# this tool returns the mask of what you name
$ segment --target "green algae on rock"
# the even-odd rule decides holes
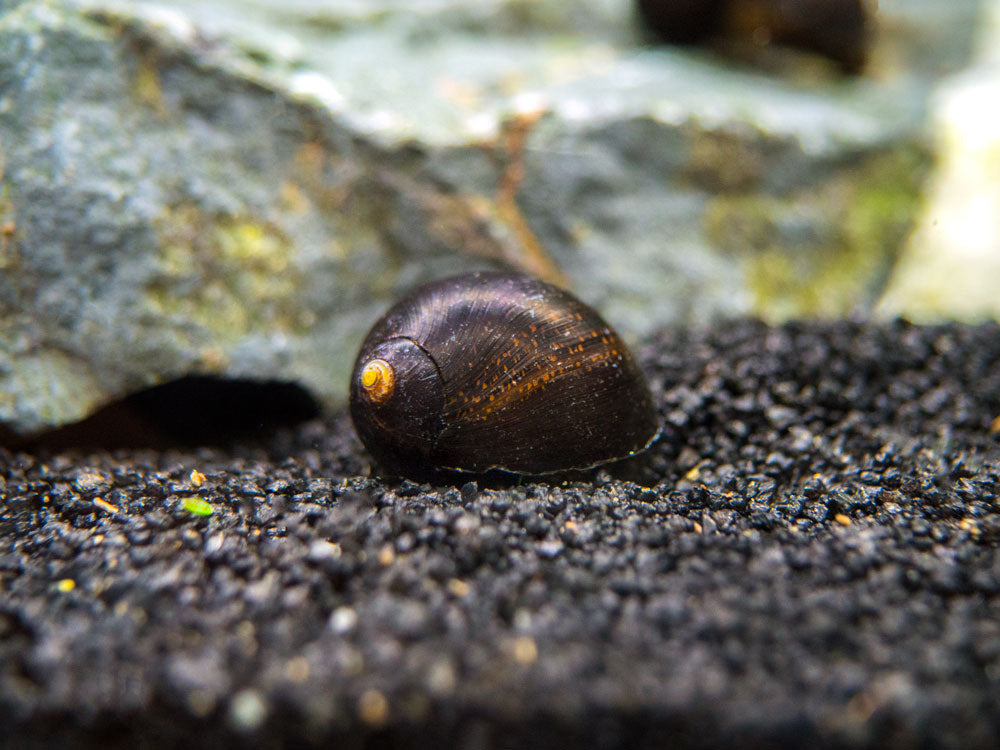
[[[868,309],[878,298],[911,229],[921,196],[921,178],[930,168],[929,153],[903,145],[898,150],[871,157],[863,163],[841,166],[817,185],[782,196],[767,197],[753,192],[723,193],[709,202],[705,212],[705,233],[711,242],[744,266],[754,313],[774,322],[796,316],[842,316]]]

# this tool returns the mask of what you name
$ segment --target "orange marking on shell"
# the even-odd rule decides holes
[[[369,400],[376,404],[381,404],[388,400],[394,391],[395,381],[395,373],[391,365],[384,360],[376,358],[365,364],[359,376],[359,385],[362,391]]]
[[[529,352],[537,352],[540,343],[531,336],[542,327],[534,323],[521,331],[510,333],[513,346],[509,346],[494,358],[496,370],[489,384],[478,380],[481,396],[475,396],[470,403],[468,397],[464,397],[463,415],[481,422],[494,411],[501,412],[513,403],[527,399],[538,389],[583,367],[589,372],[598,371],[603,364],[617,358],[619,362],[623,358],[618,349],[599,348],[597,341],[608,347],[620,344],[617,338],[608,328],[587,331],[570,344],[566,342],[543,346],[549,353],[546,359],[539,360]],[[573,312],[566,316],[582,322],[583,314]],[[476,407],[481,402],[490,403],[492,408]],[[530,364],[521,360],[527,357],[533,358]],[[513,355],[512,363],[504,364]]]

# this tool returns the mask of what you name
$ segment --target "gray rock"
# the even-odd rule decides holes
[[[953,0],[947,3],[936,0],[878,0],[878,25],[872,66],[879,76],[903,76],[926,79],[931,81],[963,69],[975,52],[976,31],[982,24],[984,11],[993,0]]]
[[[803,82],[723,66],[703,53],[636,47],[627,3],[426,0],[419,2],[347,2],[320,9],[305,0],[138,3],[27,1],[0,3],[0,271],[0,422],[22,435],[77,420],[127,393],[191,373],[299,381],[326,405],[341,403],[356,347],[370,323],[398,294],[418,281],[487,264],[514,265],[564,283],[598,306],[632,340],[665,323],[703,321],[720,314],[792,315],[845,312],[876,298],[911,220],[926,159],[922,137],[923,89],[907,79]]]

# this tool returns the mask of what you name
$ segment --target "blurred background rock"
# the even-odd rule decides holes
[[[674,47],[628,0],[259,0],[124,2],[89,0],[0,0],[0,421],[10,438],[74,422],[131,393],[193,374],[296,382],[327,407],[342,403],[352,358],[367,327],[399,294],[420,281],[475,267],[514,266],[564,284],[601,309],[633,342],[664,324],[704,324],[720,316],[756,315],[768,320],[872,313],[974,319],[1000,314],[1000,126],[998,60],[1000,2],[987,0],[809,0],[815,16],[841,6],[844,24],[805,25],[788,0],[688,1],[693,15],[708,7],[714,24]]]

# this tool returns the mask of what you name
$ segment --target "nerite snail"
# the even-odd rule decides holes
[[[623,341],[593,310],[562,289],[522,274],[481,272],[457,276],[422,287],[393,306],[371,329],[361,348],[351,377],[350,406],[353,423],[364,445],[385,471],[406,476],[424,476],[440,470],[482,473],[493,469],[532,475],[587,468],[643,451],[658,434],[649,388]]]

